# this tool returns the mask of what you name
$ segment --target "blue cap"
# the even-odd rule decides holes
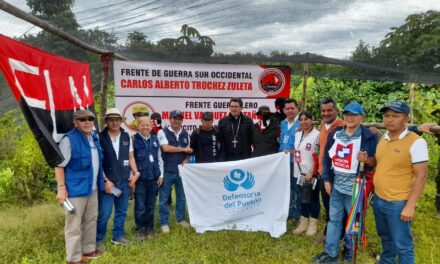
[[[170,114],[170,118],[180,117],[183,118],[183,115],[181,111],[177,110],[173,110]]]
[[[360,104],[356,102],[352,102],[345,106],[345,107],[342,113],[344,114],[349,113],[351,113],[357,115],[364,115],[365,113],[364,109],[363,108]]]
[[[394,101],[390,103],[386,106],[380,109],[381,112],[384,112],[388,110],[392,110],[396,112],[402,113],[409,114],[410,110],[410,107],[403,101],[399,100],[398,101]]]

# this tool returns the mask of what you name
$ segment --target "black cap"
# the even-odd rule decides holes
[[[255,113],[258,115],[262,113],[263,112],[270,112],[270,108],[268,107],[269,106],[263,105],[259,107],[257,112]]]
[[[202,119],[207,119],[211,120],[213,119],[213,115],[212,112],[204,112],[202,115]]]

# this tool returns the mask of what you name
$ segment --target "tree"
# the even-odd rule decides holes
[[[133,49],[137,49],[148,48],[152,46],[152,43],[149,41],[147,41],[147,37],[144,33],[136,31],[133,32],[128,34],[128,35],[125,46],[128,48]]]
[[[352,56],[352,60],[361,62],[370,61],[375,64],[399,69],[408,71],[425,72],[440,72],[440,12],[431,10],[424,13],[410,15],[406,18],[405,22],[402,26],[390,28],[392,31],[387,34],[378,47],[369,47],[369,45],[361,41]]]

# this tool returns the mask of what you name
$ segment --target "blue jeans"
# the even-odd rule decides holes
[[[380,263],[395,263],[396,256],[398,259],[398,264],[409,264],[414,263],[414,247],[410,227],[410,222],[404,222],[400,220],[400,215],[407,201],[386,201],[381,199],[376,195],[373,196],[373,207],[377,231],[382,243],[382,252],[380,260]]]
[[[113,196],[115,195],[105,193],[104,191],[98,191],[98,209],[97,230],[96,241],[101,242],[104,240],[107,230],[108,221],[111,217],[113,206],[115,207],[114,216],[113,226],[112,233],[113,239],[118,239],[124,236],[124,227],[127,214],[129,195],[129,188],[127,182],[122,182],[124,183],[114,184],[115,187],[122,191],[122,194],[118,197]]]
[[[297,178],[293,177],[293,163],[290,163],[290,197],[289,210],[288,217],[290,218],[294,218],[298,219],[300,217],[301,213],[301,197],[302,187],[295,182],[297,182]]]
[[[156,201],[156,195],[158,188],[157,184],[157,180],[139,180],[136,182],[135,199],[134,211],[135,219],[136,230],[139,231],[143,230],[144,231],[153,229],[154,219],[154,213]]]
[[[164,180],[162,185],[159,189],[159,221],[160,225],[169,225],[169,216],[168,199],[171,194],[171,190],[173,183],[175,187],[176,199],[175,214],[177,222],[181,222],[185,220],[185,207],[186,201],[181,177],[177,174],[168,173],[164,172]]]
[[[351,209],[351,196],[340,192],[333,188],[332,192],[330,196],[329,209],[329,213],[330,219],[327,225],[327,229],[325,245],[325,252],[329,254],[332,257],[337,257],[339,252],[339,242],[343,228],[345,227],[345,222],[343,221],[344,215],[344,210],[348,216]],[[346,248],[350,248],[350,242],[346,236],[344,238]]]

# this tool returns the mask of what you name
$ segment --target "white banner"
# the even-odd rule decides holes
[[[176,109],[182,111],[184,120],[183,123],[183,128],[189,131],[193,130],[201,124],[201,117],[203,112],[208,111],[213,112],[214,121],[214,125],[217,125],[218,120],[228,115],[229,111],[228,105],[230,99],[224,98],[175,98],[155,97],[143,98],[139,97],[135,98],[129,97],[119,97],[116,106],[125,118],[125,121],[122,125],[125,130],[130,132],[129,124],[134,120],[132,113],[133,107],[141,105],[146,107],[150,113],[157,112],[161,114],[162,118],[162,126],[164,127],[169,125],[169,115],[171,111]],[[242,113],[255,121],[258,121],[256,114],[258,107],[262,105],[266,105],[270,107],[271,111],[275,113],[274,99],[243,99],[243,106]]]
[[[201,113],[207,111],[213,112],[215,126],[217,121],[229,113],[229,101],[231,97],[239,97],[243,99],[243,113],[253,119],[257,121],[256,112],[259,106],[268,105],[273,112],[275,98],[281,97],[288,98],[290,93],[290,67],[286,66],[269,67],[262,65],[198,64],[184,63],[154,62],[114,61],[115,99],[116,106],[122,113],[126,120],[122,127],[129,132],[136,132],[129,127],[134,118],[132,114],[133,107],[146,109],[149,113],[156,112],[162,116],[163,127],[168,126],[169,113],[173,110],[181,110],[184,114],[184,127],[190,131],[201,124]]]
[[[290,67],[268,67],[260,65],[204,64],[157,62],[121,61],[114,61],[114,75],[116,91],[116,95],[123,96],[142,96],[197,97],[222,97],[275,98],[279,96],[288,97],[290,90]]]
[[[288,215],[290,192],[290,178],[289,155],[284,153],[279,153],[270,155],[238,161],[198,164],[179,165],[179,172],[182,177],[183,184],[188,207],[191,226],[195,228],[198,233],[225,229],[230,230],[259,231],[269,232],[272,237],[279,237],[286,232],[286,223]]]

